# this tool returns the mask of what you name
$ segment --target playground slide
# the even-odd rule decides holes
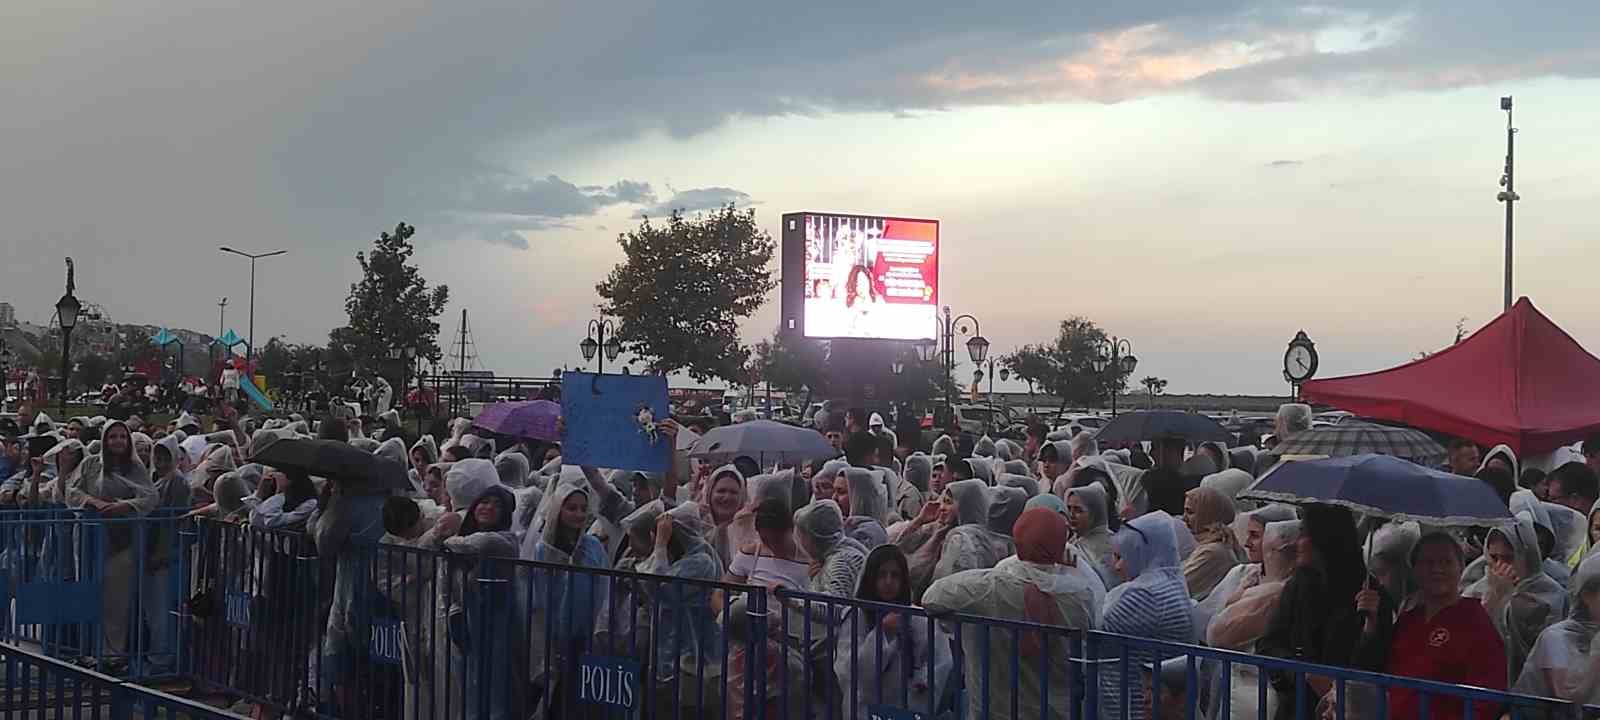
[[[271,402],[248,377],[240,377],[240,389],[248,398],[264,411],[273,411],[273,406]]]

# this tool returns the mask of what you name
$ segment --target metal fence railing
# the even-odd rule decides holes
[[[0,631],[0,640],[37,648],[46,655],[63,658],[119,676],[149,680],[181,675],[182,610],[190,561],[181,510],[161,510],[144,518],[114,519],[79,510],[47,509],[0,511]]]
[[[0,642],[0,718],[69,718],[85,720],[128,720],[160,718],[164,720],[222,720],[236,717],[226,712],[195,702],[160,692],[36,653],[14,644]]]
[[[1028,622],[696,579],[518,560],[511,536],[434,551],[394,545],[348,544],[340,557],[320,557],[307,535],[171,517],[126,522],[34,511],[0,516],[0,557],[6,570],[3,638],[8,682],[37,704],[41,677],[64,677],[72,693],[89,693],[82,707],[101,707],[109,695],[136,690],[121,683],[169,675],[255,703],[271,714],[362,719],[689,718],[696,720],[1017,720],[1125,718],[1268,718],[1280,711],[1297,718],[1388,718],[1390,695],[1409,692],[1418,698],[1423,718],[1600,718],[1596,711],[1553,700],[1208,648]],[[1310,676],[1333,688],[1327,709],[1316,695],[1294,692]],[[114,566],[131,547],[138,552],[128,584],[116,585]],[[123,611],[126,645],[120,653],[104,615]],[[132,606],[114,603],[112,585],[126,588]],[[75,667],[83,659],[100,673]],[[62,690],[43,698],[59,704]]]

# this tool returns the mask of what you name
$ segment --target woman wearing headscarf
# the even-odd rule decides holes
[[[662,708],[693,706],[702,711],[701,702],[717,702],[717,688],[706,684],[719,678],[723,646],[721,629],[716,620],[709,586],[686,583],[668,582],[649,587],[650,601],[640,604],[641,611],[653,610],[656,616],[648,620],[657,632],[654,659],[657,697],[669,699],[673,705],[656,705]],[[693,581],[714,581],[720,578],[723,566],[713,549],[703,540],[706,532],[699,507],[694,503],[685,503],[664,512],[657,511],[649,553],[636,564],[637,572]]]
[[[878,471],[855,467],[850,467],[842,471],[835,479],[836,496],[835,500],[842,510],[848,511],[843,525],[847,535],[861,543],[865,548],[870,549],[886,543],[888,536],[883,526],[890,513],[885,488]]]
[[[1257,654],[1374,672],[1380,670],[1387,652],[1396,603],[1380,588],[1372,611],[1357,609],[1356,598],[1366,587],[1378,584],[1367,572],[1355,523],[1349,509],[1312,503],[1303,507],[1301,531],[1297,542],[1296,567],[1284,587],[1279,604],[1257,646]],[[1307,708],[1312,708],[1335,688],[1331,680],[1309,675],[1297,684],[1293,673],[1271,672],[1273,688],[1280,694],[1276,717],[1285,720],[1294,717],[1298,693],[1308,693]]]
[[[988,499],[986,520],[983,525],[962,525],[952,530],[946,538],[939,562],[934,571],[935,580],[966,570],[992,568],[1001,560],[1015,553],[1015,546],[1011,531],[1027,500],[1023,490],[1007,487],[984,488]]]
[[[1295,566],[1300,525],[1298,520],[1270,521],[1254,539],[1254,559],[1259,561],[1257,581],[1236,587],[1219,605],[1219,610],[1202,630],[1205,643],[1213,647],[1251,653],[1277,608],[1283,588]],[[1266,708],[1259,708],[1259,669],[1247,663],[1232,663],[1229,684],[1231,714],[1242,717],[1273,716],[1276,708],[1276,693],[1268,689]],[[1219,717],[1221,686],[1215,686],[1208,717]]]
[[[1043,484],[1053,488],[1057,481],[1072,470],[1075,461],[1071,447],[1070,442],[1065,440],[1047,442],[1042,445],[1039,452],[1039,467]]]
[[[1567,615],[1567,591],[1544,573],[1537,537],[1530,514],[1521,512],[1511,525],[1491,529],[1484,542],[1484,555],[1487,559],[1487,569],[1484,578],[1472,584],[1461,594],[1480,599],[1505,644],[1507,676],[1511,682],[1521,675],[1523,665],[1542,631]]]
[[[933,715],[953,662],[949,636],[943,630],[929,627],[929,621],[918,614],[889,612],[876,607],[850,606],[841,619],[832,664],[841,692],[839,718],[868,717],[868,704],[887,704]],[[911,590],[907,558],[896,546],[886,545],[870,551],[853,597],[861,601],[911,606]]]
[[[1183,560],[1182,567],[1186,585],[1195,601],[1203,601],[1229,572],[1246,559],[1245,551],[1240,547],[1231,526],[1235,518],[1235,509],[1231,500],[1220,491],[1212,487],[1202,486],[1189,491],[1185,496],[1183,521],[1197,541],[1197,547]]]
[[[1414,547],[1410,565],[1416,568],[1417,595],[1415,604],[1398,617],[1384,670],[1386,674],[1503,691],[1508,685],[1504,652],[1496,629],[1480,602],[1461,596],[1459,579],[1466,563],[1463,548],[1451,534],[1433,530],[1418,540]],[[1422,702],[1428,703],[1429,717],[1450,720],[1466,717],[1462,699],[1429,692],[1424,702],[1422,693],[1410,688],[1392,687],[1387,690],[1390,718],[1421,717]],[[1473,717],[1494,718],[1498,710],[1495,702],[1481,701],[1473,703]],[[1375,590],[1365,590],[1369,598]]]
[[[989,500],[984,483],[980,480],[966,480],[953,483],[946,487],[937,502],[926,503],[920,514],[894,542],[907,555],[914,598],[920,599],[929,584],[942,575],[937,573],[949,535],[959,527],[982,524],[987,520]]]
[[[133,449],[131,433],[123,421],[112,421],[102,435],[102,454],[88,456],[63,485],[68,507],[94,510],[104,517],[115,518],[144,517],[156,508],[159,498],[146,469],[139,461]],[[103,594],[102,624],[106,653],[121,656],[128,651],[129,617],[139,563],[140,544],[135,534],[144,530],[144,524],[130,526],[111,526],[105,530],[105,558],[102,572]]]
[[[1548,627],[1541,633],[1512,688],[1513,692],[1541,697],[1551,697],[1586,705],[1600,704],[1600,643],[1594,642],[1600,631],[1600,555],[1592,554],[1581,563],[1572,577],[1570,588],[1570,612],[1567,618]]]
[[[730,533],[737,512],[747,504],[746,483],[745,475],[732,464],[721,466],[713,472],[699,499],[699,505],[709,511],[713,525],[708,540],[716,551],[725,569],[729,566],[738,543]]]
[[[1273,522],[1295,520],[1298,516],[1293,506],[1281,504],[1272,504],[1241,514],[1234,524],[1236,533],[1242,529],[1244,538],[1242,546],[1246,561],[1232,568],[1205,599],[1197,604],[1195,610],[1196,642],[1204,642],[1206,628],[1210,621],[1234,595],[1256,585],[1262,581],[1263,566],[1262,559],[1262,541],[1266,526]]]
[[[1153,511],[1126,523],[1112,538],[1112,563],[1122,582],[1108,594],[1098,628],[1105,632],[1176,643],[1189,642],[1193,636],[1190,598],[1179,564],[1174,519],[1163,511]],[[1149,695],[1135,672],[1127,678],[1131,687],[1124,688],[1119,662],[1101,665],[1101,711],[1105,717],[1121,717],[1123,689],[1129,692],[1128,718],[1143,720],[1148,716]],[[1106,648],[1101,657],[1126,654],[1129,666],[1136,668],[1160,659],[1148,650]]]
[[[1071,545],[1101,578],[1107,589],[1116,587],[1122,581],[1113,568],[1112,557],[1112,532],[1108,524],[1111,519],[1108,499],[1104,487],[1097,482],[1069,489],[1065,503],[1066,515],[1072,534]]]
[[[991,568],[961,572],[936,581],[924,595],[923,604],[931,614],[965,613],[1080,630],[1094,630],[1097,611],[1094,592],[1082,576],[1071,573],[1061,565],[1068,533],[1066,521],[1058,512],[1036,507],[1021,514],[1014,525],[1017,553]],[[984,631],[970,627],[961,637],[968,686],[966,717],[978,718],[987,707],[988,717],[1008,719],[1063,718],[1074,717],[1069,663],[1064,661],[1070,642],[1068,633]],[[987,674],[992,679],[986,687],[976,680]]]

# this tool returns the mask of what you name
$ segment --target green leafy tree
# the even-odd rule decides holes
[[[1053,388],[1058,382],[1059,371],[1051,347],[1030,344],[1000,358],[1000,362],[1014,377],[1027,383],[1031,393],[1036,387]]]
[[[754,211],[737,211],[731,204],[708,214],[687,218],[675,210],[662,225],[645,218],[637,229],[618,236],[625,257],[595,289],[603,300],[599,311],[621,320],[617,335],[625,350],[634,356],[629,363],[644,363],[648,371],[665,373],[683,371],[698,381],[720,378],[738,383],[750,358],[750,348],[741,343],[739,322],[755,312],[776,284],[768,267],[776,246],[771,236],[756,225]]]
[[[1164,392],[1168,384],[1167,380],[1153,376],[1147,376],[1139,382],[1145,389],[1147,396],[1147,407],[1153,407],[1154,397]]]
[[[1112,364],[1103,374],[1094,372],[1094,358],[1098,358],[1107,339],[1106,332],[1087,317],[1070,317],[1062,321],[1053,346],[1057,374],[1054,394],[1061,398],[1061,410],[1066,410],[1067,406],[1094,406],[1109,402],[1112,392],[1122,395],[1128,393],[1128,378],[1132,373]]]
[[[363,272],[362,281],[352,284],[345,304],[349,324],[330,333],[330,352],[335,349],[358,367],[372,372],[390,367],[389,355],[392,350],[413,347],[417,349],[417,356],[436,360],[442,355],[436,341],[440,326],[436,320],[448,302],[448,287],[443,285],[430,288],[417,267],[409,261],[414,251],[411,241],[416,229],[402,222],[396,226],[393,233],[383,232],[368,252],[357,252],[356,258]]]
[[[792,333],[779,332],[774,333],[772,340],[762,340],[755,345],[750,363],[753,381],[769,382],[776,389],[791,393],[798,393],[805,387],[818,392],[824,392],[827,372],[828,342],[804,338]]]

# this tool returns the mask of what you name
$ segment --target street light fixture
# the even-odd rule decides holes
[[[966,343],[970,358],[975,363],[981,363],[987,358],[990,342],[981,334],[979,321],[974,316],[967,314],[953,317],[949,306],[944,306],[940,336],[942,348],[937,348],[926,343],[918,346],[919,354],[926,353],[925,357],[930,361],[934,350],[938,350],[943,360],[946,383],[946,411],[951,411],[955,403],[954,397],[955,337],[957,333],[973,335]]]
[[[920,361],[927,363],[933,362],[938,357],[939,353],[938,340],[926,339],[916,343],[916,351]]]
[[[1117,396],[1122,377],[1133,373],[1137,366],[1137,359],[1131,352],[1131,343],[1127,340],[1113,336],[1103,340],[1096,349],[1096,354],[1091,363],[1096,375],[1103,375],[1110,369],[1115,368],[1118,372],[1115,380],[1107,379],[1110,386],[1111,411],[1114,418],[1117,414]]]
[[[891,373],[896,376],[899,376],[903,374],[905,369],[905,364],[903,360],[898,357],[891,362],[890,367]]]
[[[603,374],[605,361],[609,360],[614,361],[620,355],[621,349],[620,339],[616,337],[616,326],[610,319],[601,318],[589,321],[586,337],[579,343],[580,351],[585,361],[597,360],[597,374]]]
[[[222,246],[218,249],[223,252],[238,255],[249,259],[251,270],[249,322],[247,353],[247,364],[253,361],[254,344],[253,333],[255,286],[255,266],[256,260],[286,254],[287,250],[278,250],[257,254],[248,253],[226,246]]]
[[[69,390],[71,342],[71,334],[76,324],[82,305],[73,293],[74,287],[72,260],[67,258],[68,273],[66,291],[56,304],[58,323],[62,330],[63,340],[61,358],[61,395],[62,407],[66,408]]]

